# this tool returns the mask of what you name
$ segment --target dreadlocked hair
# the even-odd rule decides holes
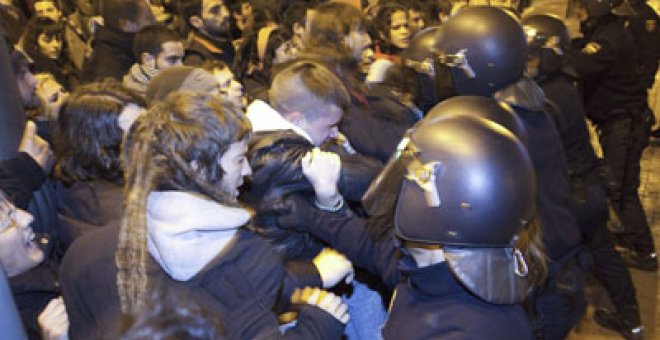
[[[230,206],[240,206],[231,195],[222,191],[220,184],[224,173],[220,164],[221,157],[232,144],[249,138],[251,126],[246,116],[231,106],[224,105],[217,96],[195,92],[174,92],[161,102],[157,102],[148,112],[136,120],[126,138],[122,156],[125,168],[125,204],[115,259],[117,270],[117,285],[122,312],[132,314],[140,310],[143,305],[147,282],[146,268],[147,260],[147,221],[146,216],[147,200],[150,193],[156,190],[175,190],[196,192],[205,195],[222,204]]]
[[[527,294],[531,293],[532,290],[543,282],[546,278],[548,269],[545,248],[542,239],[542,234],[540,220],[537,216],[529,221],[527,225],[516,236],[515,247],[521,251],[529,267],[527,283],[528,281]]]

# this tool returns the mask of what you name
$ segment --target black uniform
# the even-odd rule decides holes
[[[651,88],[658,68],[658,61],[660,58],[660,30],[657,28],[659,19],[657,13],[648,4],[645,0],[635,0],[630,2],[637,15],[628,17],[628,27],[635,43],[638,47],[638,64],[641,69],[641,73],[645,80],[647,88]]]
[[[625,229],[625,244],[644,258],[652,259],[655,263],[655,250],[648,223],[637,192],[640,173],[640,161],[644,148],[648,146],[653,117],[647,105],[646,82],[640,74],[636,52],[637,48],[625,26],[625,21],[611,14],[583,23],[582,30],[585,40],[578,42],[578,49],[574,49],[569,55],[572,66],[581,78],[586,114],[597,126],[601,144],[607,164],[611,172],[608,195],[614,208],[619,214]]]
[[[619,313],[626,313],[624,318],[635,325],[640,325],[640,320],[634,286],[630,275],[620,255],[616,251],[607,227],[608,211],[605,189],[601,182],[598,169],[599,161],[590,142],[588,130],[586,126],[582,101],[571,79],[560,72],[540,78],[539,83],[548,97],[558,108],[552,112],[559,131],[569,172],[573,196],[572,206],[584,239],[584,244],[590,252],[594,261],[593,273],[603,285]]]

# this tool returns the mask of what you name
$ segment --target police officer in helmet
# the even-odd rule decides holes
[[[562,20],[557,17],[546,14],[532,14],[523,16],[522,22],[528,40],[528,57],[527,70],[543,89],[546,95],[556,106],[554,119],[560,134],[569,171],[572,193],[572,207],[579,222],[586,246],[594,259],[593,272],[608,293],[616,311],[599,310],[595,311],[595,319],[600,324],[618,331],[627,338],[640,338],[642,331],[639,310],[631,277],[621,257],[616,251],[607,227],[607,222],[609,215],[605,190],[599,175],[599,161],[590,142],[590,138],[585,120],[582,99],[574,81],[573,72],[563,64],[570,42],[567,29]]]
[[[544,256],[539,238],[535,199],[535,179],[532,163],[524,145],[512,132],[498,122],[477,116],[459,115],[452,112],[464,105],[473,109],[502,111],[492,99],[479,102],[472,97],[457,97],[452,104],[434,108],[435,116],[418,123],[401,143],[399,151],[390,161],[363,199],[366,205],[378,210],[391,209],[394,228],[390,237],[376,240],[368,236],[364,221],[357,218],[345,208],[334,212],[320,210],[300,198],[289,201],[292,213],[281,216],[278,221],[281,225],[309,231],[347,255],[355,264],[381,276],[386,285],[395,290],[387,323],[382,330],[384,339],[421,339],[455,337],[459,338],[532,339],[532,329],[520,303],[532,287],[542,279],[545,272]],[[498,117],[503,112],[486,112],[483,116]],[[319,175],[307,173],[313,183]],[[315,225],[308,222],[310,217],[320,222]]]

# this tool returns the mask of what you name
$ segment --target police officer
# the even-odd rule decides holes
[[[602,283],[616,308],[616,312],[601,310],[596,311],[596,321],[600,324],[617,331],[627,338],[641,338],[642,328],[632,279],[621,257],[616,251],[607,228],[608,210],[605,189],[601,182],[598,169],[600,164],[591,144],[585,120],[582,100],[569,71],[563,65],[564,56],[570,43],[566,27],[560,19],[550,15],[538,14],[524,17],[522,21],[528,41],[528,74],[532,75],[543,89],[546,95],[556,106],[554,119],[559,130],[570,175],[573,197],[573,209],[580,225],[585,244],[594,259],[593,271],[597,279]]]
[[[607,165],[610,171],[610,177],[608,181],[608,196],[624,227],[624,231],[619,244],[629,250],[623,255],[628,265],[645,271],[656,271],[658,267],[654,243],[638,193],[640,177],[640,160],[644,149],[648,146],[653,118],[647,104],[647,79],[641,75],[636,52],[638,49],[626,28],[625,16],[633,14],[632,9],[627,2],[619,0],[580,0],[578,13],[584,38],[576,42],[577,47],[569,53],[570,64],[581,78],[581,84],[585,105],[586,114],[596,125]]]
[[[358,265],[380,275],[385,283],[395,291],[383,335],[384,339],[438,339],[447,338],[532,339],[532,331],[523,309],[519,304],[532,284],[539,281],[544,271],[543,254],[540,250],[537,234],[534,173],[531,161],[524,146],[513,133],[497,123],[483,118],[463,115],[448,115],[442,118],[426,119],[415,126],[400,145],[400,153],[389,162],[381,176],[398,178],[398,181],[375,181],[366,200],[392,208],[395,237],[375,240],[368,236],[362,220],[355,218],[345,207],[335,212],[318,210],[300,199],[292,200],[292,213],[280,217],[278,221],[281,225],[310,232],[344,253]],[[470,97],[458,97],[455,102],[436,110],[438,116],[465,105],[485,111],[502,109],[495,105],[475,101]],[[319,173],[305,173],[311,182],[316,182]],[[396,197],[395,204],[382,198],[393,193]],[[485,112],[484,116],[501,115],[500,112]]]

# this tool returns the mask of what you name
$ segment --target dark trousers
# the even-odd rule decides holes
[[[599,136],[604,155],[610,174],[608,181],[608,196],[613,207],[618,213],[624,228],[624,235],[625,245],[638,252],[645,254],[655,252],[653,240],[645,214],[639,198],[638,191],[640,180],[640,163],[643,151],[649,145],[652,122],[652,114],[649,109],[629,110],[626,114],[605,122],[598,122]]]
[[[584,186],[584,201],[574,201],[574,210],[584,237],[584,243],[591,254],[593,261],[592,271],[597,279],[604,287],[613,304],[619,313],[631,314],[625,315],[625,319],[639,325],[639,315],[634,286],[629,272],[619,253],[615,250],[614,245],[607,227],[608,211],[606,193],[604,188],[598,181]]]

